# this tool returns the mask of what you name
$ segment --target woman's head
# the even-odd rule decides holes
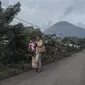
[[[30,40],[30,43],[34,42],[32,41],[34,40]]]
[[[32,36],[30,39],[31,42],[34,42],[35,40]]]

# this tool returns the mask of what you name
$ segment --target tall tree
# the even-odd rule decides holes
[[[7,29],[7,26],[10,27],[8,26],[12,22],[16,14],[17,15],[20,12],[20,7],[21,7],[20,2],[17,3],[18,3],[12,6],[10,6],[8,8],[5,9],[3,11],[2,4],[0,4],[0,34],[2,36],[3,34],[7,33],[7,31],[9,31],[10,29]],[[1,2],[0,2],[1,3]]]
[[[20,25],[13,26],[9,24],[13,21],[13,20],[15,16],[16,15],[20,12],[21,8],[20,10],[21,5],[20,2],[19,2],[12,6],[12,5],[5,9],[2,8],[2,4],[0,0],[0,62],[2,59],[3,63],[8,59],[10,60],[10,58],[9,58],[11,55],[11,51],[8,51],[9,48],[6,49],[7,46],[10,42],[10,38],[12,41],[14,37],[12,37],[12,36],[14,32],[13,33],[14,30],[14,26],[18,31],[20,34],[22,32],[19,32],[21,30],[19,26]],[[8,44],[5,43],[6,41],[7,43]],[[16,30],[16,32],[15,35],[17,32]]]

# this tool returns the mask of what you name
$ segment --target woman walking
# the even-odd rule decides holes
[[[33,39],[31,39],[28,47],[28,50],[32,56],[32,68],[36,68],[36,59],[35,55],[36,49],[35,40]]]
[[[37,36],[36,39],[36,71],[39,72],[41,71],[41,58],[42,54],[45,50],[45,45],[44,47],[43,41],[40,36]]]

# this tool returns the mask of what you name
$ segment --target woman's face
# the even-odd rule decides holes
[[[34,39],[31,39],[30,41],[31,43],[34,42]]]
[[[30,40],[30,44],[31,43],[34,41]]]

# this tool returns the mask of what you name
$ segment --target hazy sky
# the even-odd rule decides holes
[[[19,12],[18,17],[29,22],[33,23],[42,27],[43,27],[47,26],[48,22],[56,23],[57,22],[61,20],[65,20],[75,24],[77,23],[81,23],[85,24],[85,0],[2,0],[3,2],[3,6],[6,7],[10,4],[14,4],[19,1],[21,2],[21,9],[22,9],[20,13]],[[13,22],[14,23],[20,22],[19,21],[15,19]],[[50,24],[51,26],[51,23]]]

